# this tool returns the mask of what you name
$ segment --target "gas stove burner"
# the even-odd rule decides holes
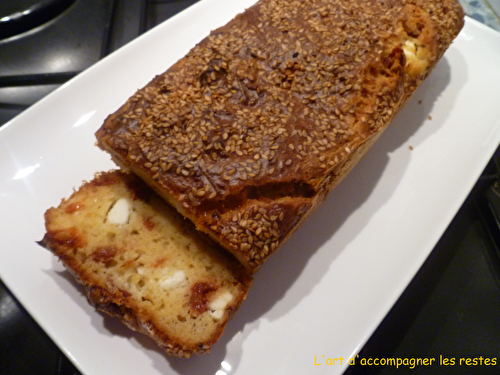
[[[10,37],[21,34],[45,23],[55,18],[71,5],[76,0],[18,0],[14,1],[0,1],[0,39],[4,39]]]

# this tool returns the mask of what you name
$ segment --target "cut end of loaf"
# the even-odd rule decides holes
[[[185,357],[195,354],[207,353],[220,337],[228,321],[246,297],[251,279],[238,262],[207,238],[196,231],[192,225],[164,203],[153,191],[134,176],[117,171],[98,174],[94,180],[86,183],[68,199],[63,200],[59,207],[48,209],[45,216],[47,231],[41,244],[53,252],[87,289],[88,299],[97,309],[119,318],[128,326],[151,337],[170,354]]]

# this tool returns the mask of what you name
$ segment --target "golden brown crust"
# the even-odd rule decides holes
[[[130,328],[150,336],[169,354],[184,357],[194,354],[208,353],[221,336],[228,321],[238,309],[245,298],[252,281],[250,276],[236,260],[196,230],[174,210],[169,207],[146,185],[134,176],[122,172],[112,171],[97,175],[95,179],[82,185],[70,198],[64,199],[58,207],[48,209],[45,215],[47,231],[40,244],[54,253],[86,289],[89,302],[99,310],[118,318]],[[110,218],[110,210],[122,199],[129,201],[128,222],[116,224]],[[211,304],[223,295],[231,297],[216,305]],[[199,293],[200,285],[211,285]]]
[[[463,25],[463,11],[455,0],[423,1],[388,0],[384,1],[321,1],[262,0],[223,27],[214,31],[177,63],[130,98],[126,104],[108,118],[96,134],[99,146],[110,153],[119,165],[132,170],[152,186],[184,215],[235,255],[245,266],[254,271],[283,243],[341,179],[380,134],[415,89],[430,72]]]

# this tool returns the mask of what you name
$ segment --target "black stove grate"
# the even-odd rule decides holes
[[[16,1],[6,2],[2,4],[0,16],[0,39],[3,39],[18,35],[33,29],[49,21],[58,16],[76,1],[74,0],[39,0],[37,1],[20,0]]]

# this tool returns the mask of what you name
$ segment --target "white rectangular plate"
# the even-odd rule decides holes
[[[94,133],[108,114],[114,111],[133,93],[180,58],[212,29],[227,22],[237,13],[252,4],[255,0],[205,0],[151,31],[81,74],[0,129],[0,276],[30,313],[84,374],[233,374],[294,374],[319,373],[338,374],[345,370],[348,358],[357,353],[405,288],[430,252],[466,197],[500,141],[500,48],[500,35],[468,18],[465,28],[435,70],[379,141],[341,185],[293,237],[259,272],[247,299],[210,355],[184,360],[167,357],[147,339],[123,328],[119,322],[95,312],[87,303],[81,290],[49,252],[36,245],[44,233],[44,211],[72,193],[72,189],[99,172],[115,167],[108,156],[94,145]],[[320,364],[324,358],[344,358],[343,364],[315,366],[315,356]]]

